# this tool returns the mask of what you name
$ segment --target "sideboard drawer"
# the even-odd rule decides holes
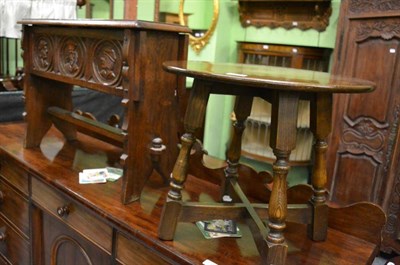
[[[157,253],[156,253],[135,240],[130,239],[119,233],[117,234],[116,249],[116,257],[119,264],[133,265],[150,264],[160,264],[158,265],[171,264],[163,260]]]
[[[7,219],[12,223],[29,239],[29,204],[28,200],[15,191],[11,186],[4,181],[5,180],[0,179],[0,213],[3,217]]]
[[[110,254],[112,250],[112,228],[91,214],[89,210],[74,202],[70,199],[58,193],[47,185],[33,177],[32,180],[32,200],[41,207],[46,210],[51,214],[61,220],[77,232],[90,241],[96,244]]]
[[[19,165],[6,158],[2,157],[0,157],[0,175],[9,182],[16,188],[21,191],[21,192],[27,196],[29,195],[28,180],[28,172]]]
[[[27,241],[16,232],[0,217],[0,253],[6,260],[12,264],[30,264],[30,249],[28,241]]]

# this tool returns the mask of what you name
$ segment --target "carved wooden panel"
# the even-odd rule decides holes
[[[43,216],[43,240],[44,264],[55,264],[59,265],[80,264],[84,265],[105,264],[111,264],[111,256],[97,248],[87,240],[79,236],[75,232],[71,230],[63,223],[44,213]]]
[[[345,54],[346,62],[344,73],[350,73],[355,77],[364,78],[376,82],[377,90],[367,95],[337,96],[337,105],[344,109],[341,120],[341,139],[338,144],[338,155],[353,156],[355,160],[363,159],[367,160],[372,159],[376,162],[375,169],[368,174],[375,189],[367,200],[382,204],[384,198],[379,196],[379,192],[386,184],[388,169],[393,149],[389,144],[389,132],[398,128],[389,128],[395,124],[396,115],[391,101],[398,96],[399,90],[394,89],[395,85],[396,67],[399,58],[390,49],[399,50],[399,41],[394,39],[390,40],[375,37],[375,31],[367,31],[371,34],[367,39],[365,29],[374,22],[353,21],[348,37],[355,40],[354,46]],[[355,177],[354,172],[338,174],[339,166],[335,165],[333,173],[334,178],[346,179]],[[349,203],[366,199],[365,197],[359,198],[353,195],[345,201]],[[336,197],[334,189],[332,192],[332,199],[342,201],[343,198]],[[385,25],[391,22],[383,20],[381,24]],[[369,62],[374,58],[373,65]],[[335,183],[340,179],[333,179]],[[346,189],[353,189],[351,185]],[[360,176],[365,175],[358,171]],[[385,32],[381,35],[386,36]]]
[[[92,85],[102,84],[104,86],[109,86],[121,89],[122,85],[122,67],[126,58],[123,57],[122,48],[123,44],[122,35],[120,40],[110,39],[94,38],[90,37],[90,33],[85,36],[73,36],[67,31],[62,34],[48,34],[44,32],[41,34],[36,34],[34,40],[32,57],[32,70],[37,73],[55,75],[59,76],[59,79],[65,77],[83,81],[83,84],[88,83]],[[64,79],[61,81],[69,81]]]
[[[118,86],[121,82],[120,78],[122,67],[122,62],[121,43],[114,41],[101,41],[96,43],[94,51],[94,58],[92,64],[92,69],[94,74],[94,78],[99,82],[104,84]]]
[[[330,179],[330,199],[339,203],[346,204],[361,201],[370,201],[382,206],[388,215],[388,221],[384,230],[383,250],[389,252],[393,250],[400,252],[400,243],[397,239],[400,225],[399,215],[400,211],[399,203],[400,199],[399,137],[400,91],[400,56],[400,1],[374,1],[348,0],[342,2],[342,6],[338,28],[338,37],[335,50],[333,72],[337,74],[371,80],[375,82],[377,87],[374,93],[353,95],[341,95],[335,97],[335,109],[333,121],[333,131],[330,140],[330,148],[328,152],[328,172]]]
[[[281,27],[288,29],[294,28],[298,28],[302,30],[313,29],[320,31],[324,31],[329,24],[329,18],[332,12],[330,0],[316,0],[312,1],[294,0],[260,0],[256,1],[252,0],[239,0],[239,10],[240,20],[243,27],[253,26],[258,27],[268,27],[272,28]]]
[[[377,12],[384,12],[389,11],[400,10],[400,2],[397,0],[351,0],[349,4],[349,11],[353,13]]]

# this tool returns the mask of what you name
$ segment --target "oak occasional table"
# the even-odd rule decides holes
[[[121,199],[125,204],[139,199],[144,185],[154,169],[167,180],[178,153],[177,145],[179,141],[178,132],[180,120],[180,109],[186,101],[184,80],[165,73],[162,68],[162,62],[168,60],[185,60],[187,56],[188,38],[187,34],[190,30],[183,26],[142,21],[112,20],[23,20],[23,41],[25,77],[24,86],[26,102],[26,112],[27,130],[24,144],[26,148],[35,148],[40,146],[43,138],[53,124],[58,128],[69,141],[76,140],[78,131],[123,148],[120,161],[124,171]],[[120,128],[98,122],[73,112],[71,93],[73,86],[80,86],[103,93],[120,97],[125,114]]]
[[[221,64],[205,62],[177,61],[173,62],[165,62],[163,66],[166,71],[176,74],[195,78],[187,107],[184,123],[186,133],[181,138],[182,147],[173,170],[167,201],[164,206],[159,228],[159,237],[164,240],[173,240],[177,223],[183,219],[190,220],[232,219],[246,218],[258,247],[261,257],[265,264],[285,264],[288,248],[284,235],[286,221],[308,224],[308,238],[317,241],[324,241],[327,235],[328,221],[328,206],[326,202],[326,166],[325,153],[328,147],[326,139],[331,130],[332,100],[333,93],[360,93],[373,91],[375,85],[369,81],[336,77],[326,73],[296,69],[242,64]],[[237,96],[234,110],[236,118],[232,142],[227,154],[227,166],[225,170],[225,179],[221,185],[221,203],[209,204],[183,203],[181,192],[187,177],[188,162],[195,137],[196,130],[202,126],[208,99],[211,93]],[[241,149],[241,138],[246,118],[250,115],[253,97],[259,97],[272,103],[270,144],[276,158],[273,167],[273,183],[268,205],[250,203],[238,183],[238,168]],[[298,99],[310,100],[310,127],[315,139],[313,172],[311,181],[313,193],[307,204],[291,205],[287,203],[287,185],[286,178],[289,170],[288,159],[291,152],[296,147],[296,124],[298,116]],[[227,203],[234,193],[242,202]]]

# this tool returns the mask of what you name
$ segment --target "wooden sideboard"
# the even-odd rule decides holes
[[[400,194],[400,136],[399,132],[400,110],[400,12],[400,1],[368,0],[364,1],[352,0],[344,0],[341,5],[332,73],[341,75],[371,80],[377,84],[376,90],[371,94],[361,97],[353,95],[341,95],[334,98],[335,106],[332,135],[328,152],[328,171],[330,178],[330,199],[338,203],[347,204],[362,201],[370,201],[382,206],[386,213],[388,220],[383,233],[382,251],[389,252],[394,251],[400,254],[400,210],[399,206]]]
[[[113,164],[119,157],[121,149],[80,133],[77,142],[66,142],[59,130],[52,129],[44,137],[40,148],[28,149],[22,148],[26,124],[0,124],[0,259],[7,264],[125,264],[130,265],[141,264],[200,264],[207,259],[219,264],[261,264],[259,255],[249,228],[245,223],[238,223],[244,237],[237,239],[205,239],[194,223],[179,223],[174,241],[161,241],[157,235],[157,229],[168,189],[160,180],[156,173],[152,175],[144,189],[139,201],[126,205],[121,202],[120,197],[121,180],[99,184],[78,184],[78,173],[85,168],[102,167]],[[333,210],[330,215],[327,241],[316,243],[307,238],[307,225],[286,224],[285,236],[289,242],[288,264],[321,264],[322,259],[328,265],[337,265],[368,264],[377,251],[376,236],[385,219],[365,204],[360,207],[344,209],[342,218],[334,217],[337,211]],[[219,196],[218,186],[210,181],[189,176],[185,186],[184,201],[216,201]],[[242,176],[246,176],[249,171],[241,168]],[[257,194],[250,189],[250,194]]]

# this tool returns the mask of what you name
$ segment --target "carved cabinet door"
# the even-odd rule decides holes
[[[103,251],[86,239],[81,236],[66,225],[55,218],[43,213],[43,242],[44,264],[55,265],[69,265],[73,264],[86,265],[92,265],[97,264],[101,265],[112,264],[111,255]]]
[[[399,159],[400,145],[399,140],[400,96],[400,0],[343,0],[341,8],[337,34],[337,41],[335,49],[333,73],[370,80],[378,84],[376,89],[373,93],[335,96],[334,101],[333,129],[329,141],[330,146],[328,152],[328,167],[330,199],[341,204],[348,204],[360,201],[369,201],[381,205],[389,217],[384,232],[384,242],[383,246],[400,252],[399,229],[399,210],[400,180]]]

